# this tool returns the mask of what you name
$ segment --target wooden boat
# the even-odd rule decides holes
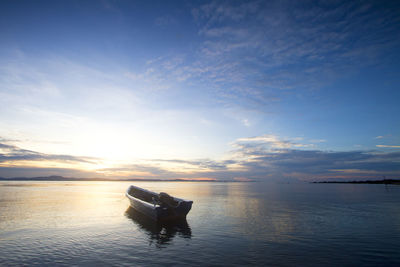
[[[185,218],[192,206],[193,201],[190,201],[170,196],[166,193],[162,192],[158,194],[154,192],[135,186],[131,185],[126,191],[126,195],[130,202],[131,207],[154,220],[172,220]]]

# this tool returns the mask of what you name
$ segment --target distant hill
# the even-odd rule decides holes
[[[384,179],[380,180],[373,180],[355,181],[321,181],[311,182],[314,183],[338,183],[343,184],[341,183],[356,184],[396,184],[400,185],[400,180],[394,179]]]
[[[134,178],[128,179],[122,179],[100,178],[79,178],[69,177],[57,176],[53,175],[55,176],[51,176],[29,177],[20,177],[6,178],[0,177],[0,181],[141,181],[164,182],[172,181],[189,182],[236,182],[238,181],[211,180],[207,180],[185,179],[170,179],[166,180],[160,179],[142,179]]]
[[[0,180],[9,181],[71,181],[84,180],[86,179],[75,178],[71,178],[60,176],[47,176],[43,177],[20,177],[6,178],[0,177]]]

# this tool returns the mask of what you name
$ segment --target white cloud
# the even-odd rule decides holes
[[[258,152],[265,151],[273,151],[277,152],[281,149],[304,148],[309,148],[314,147],[314,144],[299,143],[303,138],[293,138],[288,140],[284,140],[275,135],[267,134],[265,135],[257,136],[253,137],[239,138],[231,144],[235,147],[239,148],[240,151],[245,152],[245,154],[250,154],[257,150]]]
[[[311,139],[310,142],[313,143],[324,143],[328,141],[324,139],[323,139]]]
[[[389,49],[394,49],[400,43],[395,34],[384,34],[388,32],[396,32],[396,23],[390,23],[395,15],[393,10],[383,14],[371,3],[361,4],[353,2],[335,2],[325,5],[310,5],[306,2],[274,1],[263,2],[253,1],[242,3],[213,1],[193,10],[192,14],[200,27],[199,34],[203,39],[200,51],[202,57],[195,62],[197,66],[207,66],[207,71],[194,76],[213,84],[220,91],[219,97],[232,103],[232,95],[241,98],[240,105],[259,102],[258,109],[265,109],[275,99],[284,97],[282,90],[296,91],[297,94],[306,94],[325,85],[330,83],[342,75],[347,75],[358,70],[360,65],[365,66],[375,64],[384,57]],[[234,81],[234,85],[229,81]]]
[[[249,120],[247,119],[243,119],[242,122],[244,126],[249,127],[251,126],[251,124]]]
[[[397,178],[400,174],[400,152],[387,153],[381,152],[355,151],[340,152],[313,150],[301,150],[292,148],[266,149],[262,144],[267,143],[280,143],[279,138],[271,134],[257,137],[240,138],[241,142],[247,142],[246,145],[236,146],[236,153],[231,154],[231,159],[223,160],[215,160],[206,158],[194,160],[180,159],[156,158],[123,163],[117,162],[111,166],[103,165],[101,160],[95,158],[53,154],[46,154],[24,149],[11,145],[3,140],[0,144],[0,176],[7,177],[14,177],[18,175],[31,176],[37,173],[41,175],[58,175],[82,177],[144,178],[161,179],[192,178],[209,178],[219,180],[232,180],[236,177],[243,177],[249,180],[265,180],[273,177],[277,180],[281,179],[292,178],[303,180],[348,179],[379,179],[384,175],[389,178]],[[42,161],[63,163],[70,168],[61,167],[47,167]],[[26,161],[41,163],[41,165],[35,167],[22,165]],[[91,168],[82,168],[82,164],[87,164]],[[236,157],[239,153],[243,157]]]

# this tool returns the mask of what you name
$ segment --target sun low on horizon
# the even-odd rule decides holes
[[[292,1],[0,1],[0,178],[49,176],[53,175],[82,178],[139,179],[188,179],[232,181],[304,180],[400,178],[400,5],[395,1],[324,1],[318,2]]]

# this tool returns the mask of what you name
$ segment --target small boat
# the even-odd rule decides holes
[[[166,193],[162,192],[158,194],[154,192],[135,186],[131,185],[126,191],[126,195],[130,202],[131,207],[154,220],[171,220],[182,219],[186,217],[192,206],[193,201],[190,201],[170,196]]]

